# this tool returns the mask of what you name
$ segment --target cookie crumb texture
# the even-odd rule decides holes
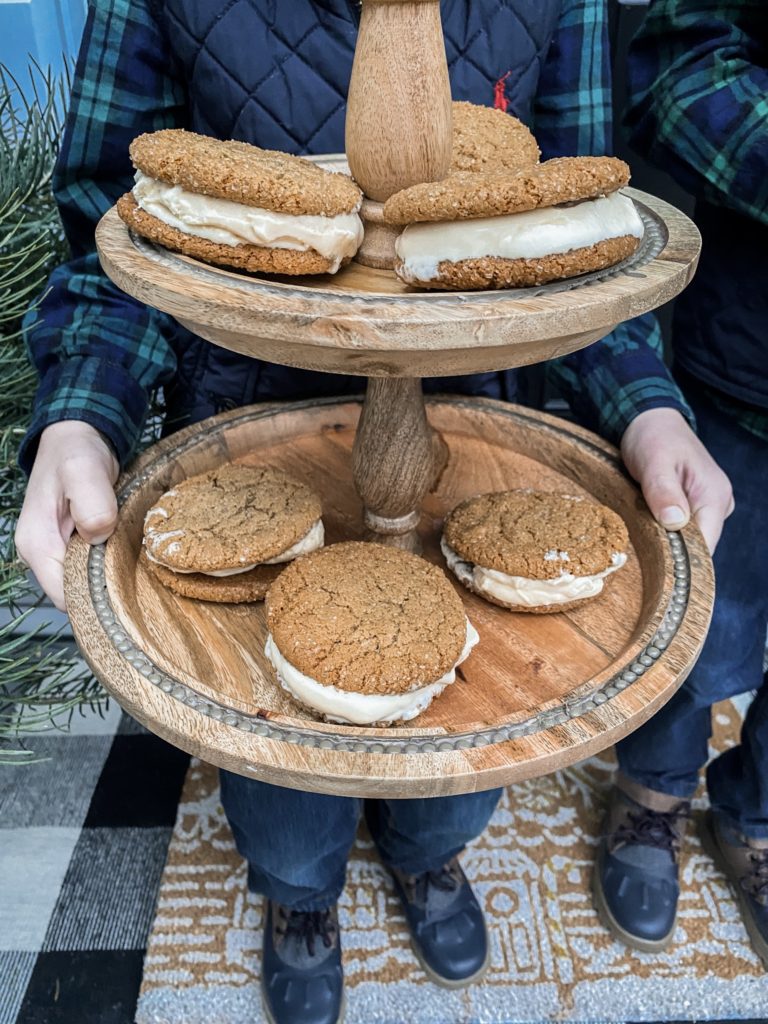
[[[228,577],[213,577],[198,573],[179,573],[153,562],[142,551],[141,560],[143,567],[168,589],[182,597],[209,602],[230,604],[259,602],[263,600],[270,586],[277,578],[284,567],[280,565],[273,566],[261,565],[247,572]]]
[[[553,159],[519,172],[455,173],[441,181],[414,185],[393,195],[384,204],[384,220],[391,224],[402,225],[418,222],[450,221],[497,216],[594,198],[613,192],[627,185],[629,180],[629,167],[623,160],[611,157],[565,157]]]
[[[447,518],[444,529],[444,538],[462,560],[511,575],[531,579],[555,579],[564,571],[577,576],[593,575],[607,569],[612,564],[612,553],[627,553],[629,542],[626,527],[622,519],[610,509],[582,498],[556,493],[518,490],[485,494],[465,500]],[[552,551],[568,553],[568,561],[551,558]],[[559,605],[557,611],[567,610],[565,605]]]
[[[267,273],[293,276],[333,273],[334,263],[313,249],[304,251],[256,246],[251,244],[228,245],[214,242],[182,231],[167,224],[139,207],[132,193],[126,193],[118,201],[116,206],[118,214],[125,223],[139,235],[168,249],[211,264],[230,267],[255,273]],[[349,263],[347,259],[342,261],[341,267]]]
[[[362,194],[350,176],[335,172],[331,172],[308,160],[282,152],[262,149],[244,142],[219,140],[180,129],[164,129],[138,136],[130,145],[130,156],[135,166],[149,176],[192,192],[292,215],[317,215],[330,217],[354,211],[361,202]]]
[[[473,173],[504,170],[518,171],[539,163],[540,150],[532,133],[520,120],[498,109],[461,101],[452,103],[453,131],[452,160],[449,173],[464,171]]]
[[[442,261],[438,266],[438,277],[427,281],[412,281],[404,277],[402,260],[396,260],[394,271],[407,283],[431,290],[487,290],[533,286],[582,275],[611,267],[632,255],[641,241],[633,236],[627,235],[602,241],[590,246],[574,249],[564,253],[530,259],[508,259],[490,256],[479,259],[456,261]]]
[[[399,549],[360,542],[348,542],[320,549],[289,565],[270,589],[266,601],[268,627],[282,655],[300,671],[321,683],[359,694],[395,694],[434,682],[456,665],[466,642],[466,618],[462,601],[442,570],[417,556]]]
[[[304,537],[322,514],[321,500],[309,486],[276,468],[229,464],[187,479],[162,496],[145,517],[144,540],[151,555],[170,569],[189,570],[201,573],[239,568],[260,563],[283,553]]]

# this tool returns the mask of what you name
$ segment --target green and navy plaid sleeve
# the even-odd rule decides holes
[[[547,364],[553,380],[565,396],[578,420],[618,446],[629,422],[642,412],[655,408],[676,408],[693,426],[695,418],[664,363],[661,331],[655,317],[651,314],[622,323],[610,335],[581,351]]]
[[[50,424],[67,418],[88,421],[110,439],[123,464],[132,455],[146,419],[151,391],[171,377],[176,363],[169,341],[173,327],[171,319],[122,293],[102,272],[95,249],[94,232],[98,220],[133,183],[128,145],[140,132],[184,124],[184,92],[170,74],[170,56],[147,0],[97,0],[91,3],[75,75],[65,134],[52,183],[71,250],[71,259],[52,273],[44,299],[25,324],[27,345],[40,377],[31,427],[20,449],[21,466],[30,471],[41,431]]]
[[[604,155],[612,152],[612,99],[607,0],[564,0],[557,31],[541,73],[532,126],[545,159],[567,155]],[[554,385],[563,393],[581,422],[618,444],[627,426],[640,412],[659,407],[675,407],[692,422],[692,415],[663,360],[661,334],[655,317],[649,314],[619,325],[612,333],[585,349],[549,363],[546,370]]]
[[[611,113],[611,81],[607,5],[606,0],[564,0],[556,32],[540,74],[539,85],[533,107],[533,122],[531,127],[542,151],[542,159],[578,155],[604,155],[611,151],[612,118]]]
[[[655,0],[631,48],[628,70],[631,100],[626,117],[633,147],[674,176],[691,193],[714,204],[730,206],[768,225],[768,11],[763,0]]]

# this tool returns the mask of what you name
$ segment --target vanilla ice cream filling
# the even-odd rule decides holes
[[[467,619],[465,645],[453,668],[433,683],[396,694],[365,694],[346,691],[331,685],[325,685],[301,672],[284,657],[270,632],[267,638],[264,652],[274,668],[281,686],[296,699],[320,712],[330,721],[346,724],[363,725],[413,719],[427,708],[433,699],[455,680],[457,667],[465,660],[479,640],[479,635]]]
[[[191,192],[155,179],[137,171],[132,193],[138,207],[169,226],[190,235],[228,246],[247,244],[263,247],[304,251],[313,249],[332,262],[332,273],[339,269],[342,260],[354,256],[362,242],[364,230],[361,219],[356,211],[331,217],[316,215],[290,215]]]
[[[302,538],[289,548],[280,554],[264,561],[229,569],[205,571],[194,569],[182,569],[168,565],[152,554],[149,545],[145,544],[146,555],[150,560],[180,574],[197,574],[215,577],[228,577],[251,571],[259,565],[269,565],[285,563],[322,547],[324,543],[324,526],[322,520],[318,520]],[[180,535],[183,531],[178,530],[163,534],[153,534],[153,542],[169,539],[171,535]],[[163,510],[154,510],[158,512]]]
[[[294,560],[302,555],[307,554],[323,546],[324,542],[324,526],[322,520],[318,520],[311,528],[306,535],[282,553],[261,563],[269,565],[283,563]]]
[[[623,566],[627,560],[626,554],[614,552],[611,557],[611,565],[598,574],[579,576],[562,571],[560,576],[550,579],[534,579],[511,575],[462,560],[443,538],[441,548],[449,568],[463,584],[477,592],[505,603],[527,607],[551,606],[596,596],[602,592],[605,578]],[[566,555],[561,561],[568,561],[566,552],[558,552],[559,556]]]
[[[455,262],[488,257],[511,259],[536,259],[594,245],[605,240],[629,235],[642,239],[644,230],[642,221],[631,199],[617,191],[609,195],[568,205],[548,207],[514,214],[446,222],[418,223],[408,225],[396,241],[396,252],[403,265],[400,273],[409,281],[429,281],[438,277],[438,267],[441,261]]]

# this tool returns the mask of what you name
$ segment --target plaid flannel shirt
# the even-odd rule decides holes
[[[668,172],[688,191],[713,205],[730,207],[768,227],[768,11],[764,0],[654,0],[630,51],[629,70],[631,98],[625,120],[633,147]],[[747,429],[768,441],[768,413],[709,390],[712,400]]]
[[[169,47],[153,11],[153,0],[92,0],[76,71],[64,140],[54,178],[54,189],[72,251],[71,259],[52,274],[47,295],[26,324],[27,343],[40,378],[31,427],[21,447],[20,462],[29,471],[40,433],[48,424],[68,418],[89,422],[110,440],[123,464],[131,457],[139,440],[153,390],[171,381],[175,370],[171,318],[124,295],[101,271],[94,243],[94,229],[100,217],[133,182],[127,146],[140,133],[186,124],[187,98],[185,83],[175,78]],[[558,28],[540,77],[532,125],[545,157],[568,154],[610,153],[612,124],[606,0],[564,0]],[[639,411],[670,405],[691,416],[661,357],[661,337],[655,319],[647,315],[622,325],[602,341],[549,365],[580,419],[616,442]]]

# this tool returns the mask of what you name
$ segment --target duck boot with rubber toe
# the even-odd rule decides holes
[[[746,839],[735,829],[710,811],[705,817],[701,829],[704,847],[729,880],[737,898],[744,922],[755,950],[768,970],[768,842]]]
[[[483,912],[457,859],[453,859],[441,868],[416,875],[408,875],[392,868],[393,878],[410,928],[414,950],[426,972],[434,982],[449,988],[464,987],[480,979],[487,968],[489,953],[488,939]]]
[[[269,901],[265,925],[262,970],[262,995],[267,1018],[270,1024],[339,1024],[343,1016],[343,979],[340,938],[336,907],[321,911],[299,912]]]
[[[690,814],[689,802],[630,783],[623,789],[621,784],[614,787],[599,844],[593,879],[593,889],[596,908],[605,926],[622,942],[641,951],[652,952],[666,948],[671,941],[675,926],[679,893],[679,855],[686,822]]]

